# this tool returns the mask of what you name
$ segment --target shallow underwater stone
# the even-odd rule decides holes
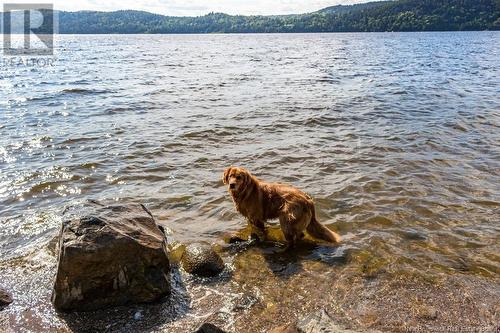
[[[273,329],[267,332],[268,333],[299,333],[295,325],[293,324],[289,324],[291,325],[284,325]]]
[[[0,309],[8,305],[13,302],[13,299],[11,294],[5,290],[1,289],[0,290]]]
[[[194,333],[224,333],[226,332],[213,324],[209,323],[205,323],[197,329]]]
[[[338,325],[328,313],[323,309],[312,313],[298,320],[296,323],[282,326],[268,331],[268,333],[356,333],[360,332],[367,333],[381,333],[377,331],[366,330],[360,331],[346,329]]]
[[[418,310],[419,317],[428,320],[433,320],[437,319],[438,315],[438,311],[433,306],[423,305],[425,306],[421,306]]]

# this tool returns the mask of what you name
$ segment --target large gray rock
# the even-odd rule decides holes
[[[220,256],[216,253],[210,245],[205,243],[192,243],[192,244],[187,245],[181,260],[182,266],[186,272],[203,277],[210,277],[218,275],[224,268],[224,263]]]
[[[166,238],[147,209],[139,204],[105,206],[95,203],[83,207],[76,215],[64,222],[60,233],[58,266],[52,298],[54,306],[61,311],[85,311],[126,304],[157,301],[170,293],[170,266],[166,249]]]

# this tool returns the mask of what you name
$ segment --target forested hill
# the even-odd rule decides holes
[[[500,30],[500,0],[399,0],[397,1],[383,1],[347,6],[333,6],[313,13],[293,15],[269,16],[235,16],[219,13],[213,13],[198,17],[171,17],[136,11],[96,12],[89,11],[73,12],[60,12],[59,21],[60,33],[67,34],[145,33],[252,33],[275,32],[366,32],[389,31],[433,31],[468,30]]]

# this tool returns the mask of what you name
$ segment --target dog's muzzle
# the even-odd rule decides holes
[[[234,189],[235,188],[235,184],[230,184],[229,187],[230,189]]]

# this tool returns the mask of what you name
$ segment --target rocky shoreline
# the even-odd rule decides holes
[[[146,207],[138,204],[121,204],[105,205],[94,203],[67,211],[60,233],[48,246],[56,248],[58,262],[44,268],[47,286],[41,299],[48,299],[51,292],[53,304],[46,302],[20,312],[21,304],[27,304],[30,291],[17,288],[10,293],[0,289],[0,329],[7,332],[55,330],[65,332],[86,330],[112,332],[133,331],[177,332],[253,332],[290,333],[341,332],[345,333],[389,331],[393,332],[424,331],[434,332],[457,323],[464,329],[494,330],[498,314],[494,312],[498,289],[477,279],[476,290],[468,289],[461,279],[445,276],[427,280],[409,273],[402,279],[385,270],[379,261],[367,260],[358,253],[344,252],[340,249],[322,248],[317,258],[311,258],[313,244],[307,241],[295,252],[283,254],[275,251],[281,234],[272,227],[268,233],[269,243],[257,245],[251,241],[235,244],[224,243],[213,245],[206,242],[180,243],[167,241],[170,233],[166,225],[159,225]],[[38,258],[33,258],[15,267],[33,269]],[[358,271],[348,264],[357,261],[363,262]],[[43,317],[58,318],[59,322],[44,323]]]

